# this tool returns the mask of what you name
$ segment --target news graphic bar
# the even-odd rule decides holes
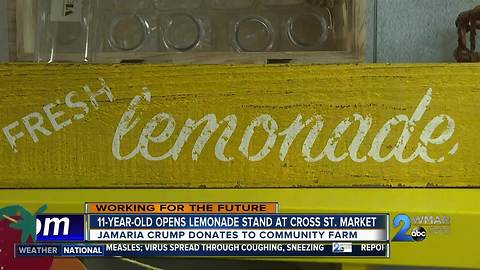
[[[389,218],[385,215],[308,215],[304,214],[246,215],[241,214],[233,215],[110,215],[103,215],[89,215],[89,227],[87,239],[91,241],[103,242],[122,241],[151,241],[155,242],[162,241],[201,241],[205,242],[226,241],[269,241],[273,242],[284,241],[298,241],[302,242],[315,241],[350,241],[354,242],[371,241],[389,241],[387,226]]]
[[[358,257],[381,258],[388,258],[390,247],[388,243],[321,243],[317,242],[305,243],[232,243],[224,242],[222,243],[194,243],[190,244],[178,243],[154,243],[150,244],[128,243],[103,244],[93,245],[78,244],[46,245],[32,245],[22,244],[17,246],[15,251],[17,257],[47,256],[70,257],[114,257],[118,256],[127,257],[161,257],[165,256],[172,257]]]
[[[121,256],[140,257],[175,256],[182,257],[361,257],[384,258],[390,257],[389,214],[279,214],[279,204],[266,202],[256,203],[205,202],[199,203],[171,203],[167,202],[157,203],[128,203],[85,203],[86,214],[82,215],[58,214],[38,215],[36,221],[36,244],[18,244],[15,249],[16,256],[103,257]]]
[[[265,203],[86,203],[86,213],[89,214],[167,214],[246,214],[269,214],[278,213],[278,203],[272,203],[269,202]]]
[[[90,230],[88,240],[94,242],[139,241],[137,242],[152,241],[156,242],[161,241],[201,241],[205,242],[226,241],[258,241],[262,242],[267,241],[273,242],[280,241],[388,241],[385,230],[288,230],[264,230],[260,229],[246,230],[136,230],[130,229],[128,230]]]
[[[89,219],[90,229],[180,229],[247,229],[264,228],[305,229],[321,228],[328,229],[385,229],[388,221],[385,215],[314,215],[290,214],[250,215],[241,214],[233,215],[224,214],[218,215],[153,215],[148,214],[140,215],[122,215],[114,214],[104,215],[90,214]]]

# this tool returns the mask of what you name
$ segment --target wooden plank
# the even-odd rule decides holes
[[[0,187],[9,188],[43,187],[66,188],[95,187],[347,187],[355,186],[420,187],[480,187],[477,136],[480,131],[480,124],[477,118],[477,105],[480,101],[480,89],[474,82],[480,71],[480,65],[338,65],[316,66],[181,66],[139,65],[23,65],[0,65],[0,164]],[[198,124],[198,120],[209,118],[211,125]]]

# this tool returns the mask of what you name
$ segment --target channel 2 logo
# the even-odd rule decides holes
[[[399,242],[411,242],[413,241],[420,242],[426,239],[427,235],[426,230],[422,227],[416,227],[412,230],[410,234],[408,232],[411,226],[411,221],[409,216],[404,214],[396,215],[393,222],[394,227],[396,228],[400,227],[400,229],[397,233],[392,240]]]

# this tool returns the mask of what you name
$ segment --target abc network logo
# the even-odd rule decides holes
[[[409,216],[404,214],[400,214],[395,216],[393,224],[395,228],[401,228],[393,238],[392,241],[405,242],[410,242],[414,241],[419,242],[425,240],[427,236],[426,230],[422,227],[416,227],[412,229],[410,233],[408,233],[411,227],[411,220]]]

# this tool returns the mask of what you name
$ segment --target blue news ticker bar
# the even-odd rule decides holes
[[[50,215],[36,215],[37,225],[37,230],[36,241],[43,242],[77,242],[85,240],[85,215],[67,215],[54,214]]]
[[[298,229],[342,229],[346,228],[353,229],[386,229],[388,220],[388,215],[345,215],[283,214],[258,214],[212,215],[204,214],[200,215],[190,214],[168,214],[170,215],[150,214],[90,214],[89,219],[90,229],[129,229],[148,228],[152,229],[159,228],[182,229],[218,229],[222,228],[227,229],[273,228]],[[194,222],[201,219],[205,220],[210,218],[220,220],[238,220],[238,225],[234,225],[228,224],[224,226],[196,226]],[[271,219],[272,225],[266,226],[261,224],[256,226],[248,221],[259,220]],[[277,222],[285,222],[283,226],[276,226]]]
[[[23,257],[41,256],[74,257],[90,257],[94,256],[103,257],[114,257],[118,256],[135,257],[160,257],[164,256],[175,257],[365,257],[388,258],[390,247],[388,243],[353,244],[350,250],[338,250],[334,251],[334,243],[292,243],[286,244],[282,243],[278,244],[242,243],[213,243],[192,244],[197,246],[189,250],[181,250],[177,247],[182,244],[100,244],[96,245],[74,244],[55,245],[21,244],[16,246],[16,256]],[[231,249],[219,251],[211,249],[213,245],[232,245]],[[276,245],[275,251],[270,248],[264,249],[259,249],[263,245]],[[158,248],[151,250],[154,245]],[[296,250],[289,247],[296,246]],[[300,246],[302,250],[297,250]]]

